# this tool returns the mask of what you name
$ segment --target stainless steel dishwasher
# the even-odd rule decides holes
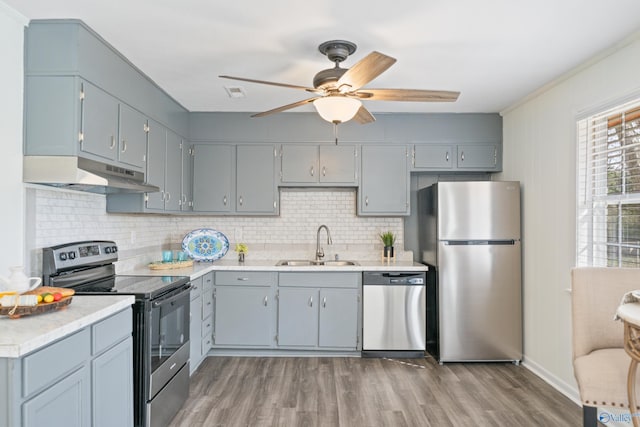
[[[425,272],[363,272],[363,334],[362,357],[408,357],[413,358],[424,357],[426,344],[426,305]]]

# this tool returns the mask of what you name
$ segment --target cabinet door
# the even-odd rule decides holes
[[[165,211],[180,211],[182,192],[181,178],[182,174],[182,140],[180,136],[169,130],[167,132],[167,155],[165,171]]]
[[[90,404],[91,394],[89,366],[84,366],[57,383],[23,404],[22,409],[23,427],[82,427],[91,425],[91,408]]]
[[[157,186],[162,190],[159,192],[147,193],[146,208],[164,210],[165,165],[167,153],[166,150],[166,128],[158,123],[150,120],[148,130],[147,167],[145,179],[149,183]]]
[[[201,351],[201,346],[202,324],[201,318],[202,306],[202,297],[200,293],[199,295],[190,301],[190,328],[189,332],[190,336],[190,374],[193,373],[199,364],[202,356]]]
[[[278,297],[278,345],[283,346],[308,346],[312,347],[317,346],[318,332],[318,290],[314,288],[290,288],[280,287]]]
[[[283,145],[281,148],[281,183],[314,183],[318,182],[318,145]]]
[[[208,145],[194,145],[193,176],[193,193],[194,211],[215,212],[230,212],[232,204],[232,176],[234,164],[233,146],[227,145],[208,144]]]
[[[239,286],[218,286],[215,293],[214,322],[214,344],[219,345],[262,346],[270,346],[273,342],[271,326],[272,316],[272,293],[270,287]]]
[[[342,347],[355,349],[357,345],[358,313],[358,289],[331,289],[327,288],[320,291],[319,347]]]
[[[320,146],[320,173],[319,180],[323,183],[357,183],[356,166],[356,148],[353,146],[338,146],[333,145],[329,146]]]
[[[129,337],[92,361],[92,379],[93,426],[99,427],[122,426],[133,426],[133,347],[132,338]]]
[[[89,83],[85,82],[81,86],[84,94],[81,105],[82,127],[81,125],[82,138],[81,151],[89,153],[111,160],[116,160],[118,132],[118,101],[107,93]]]
[[[498,163],[498,149],[496,144],[475,145],[467,144],[469,145],[457,145],[458,157],[457,164],[458,168],[465,169],[490,170],[496,170]]]
[[[454,151],[452,145],[443,145],[439,144],[435,145],[414,145],[414,152],[413,165],[416,170],[424,169],[439,170],[446,170],[452,168]]]
[[[191,146],[187,141],[183,141],[181,157],[182,157],[182,177],[181,181],[182,185],[182,193],[181,200],[182,198],[181,211],[193,211],[193,193],[192,189],[193,181],[193,160]]]
[[[409,215],[409,175],[407,165],[407,150],[405,146],[374,146],[362,146],[361,166],[362,178],[359,190],[359,215]]]
[[[146,132],[147,122],[147,117],[123,103],[119,104],[119,133],[118,160],[122,163],[133,166],[139,169],[144,169],[145,161],[147,136]]]
[[[240,213],[277,213],[277,189],[275,181],[275,145],[237,145],[236,190],[237,198],[236,211]]]

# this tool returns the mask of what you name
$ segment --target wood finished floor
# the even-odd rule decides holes
[[[432,359],[292,358],[208,357],[192,377],[189,398],[172,422],[171,427],[221,426],[463,426],[582,426],[582,409],[524,367],[511,364],[447,364],[440,366]]]

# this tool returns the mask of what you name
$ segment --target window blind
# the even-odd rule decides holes
[[[578,152],[577,246],[577,265],[582,266],[640,267],[640,100],[636,100],[577,121]]]

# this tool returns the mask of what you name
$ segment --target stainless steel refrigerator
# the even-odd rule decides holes
[[[520,238],[520,182],[473,181],[469,182],[440,182],[418,192],[420,259],[431,267],[427,275],[427,350],[441,362],[472,361],[512,361],[518,364],[522,357],[521,243]]]

